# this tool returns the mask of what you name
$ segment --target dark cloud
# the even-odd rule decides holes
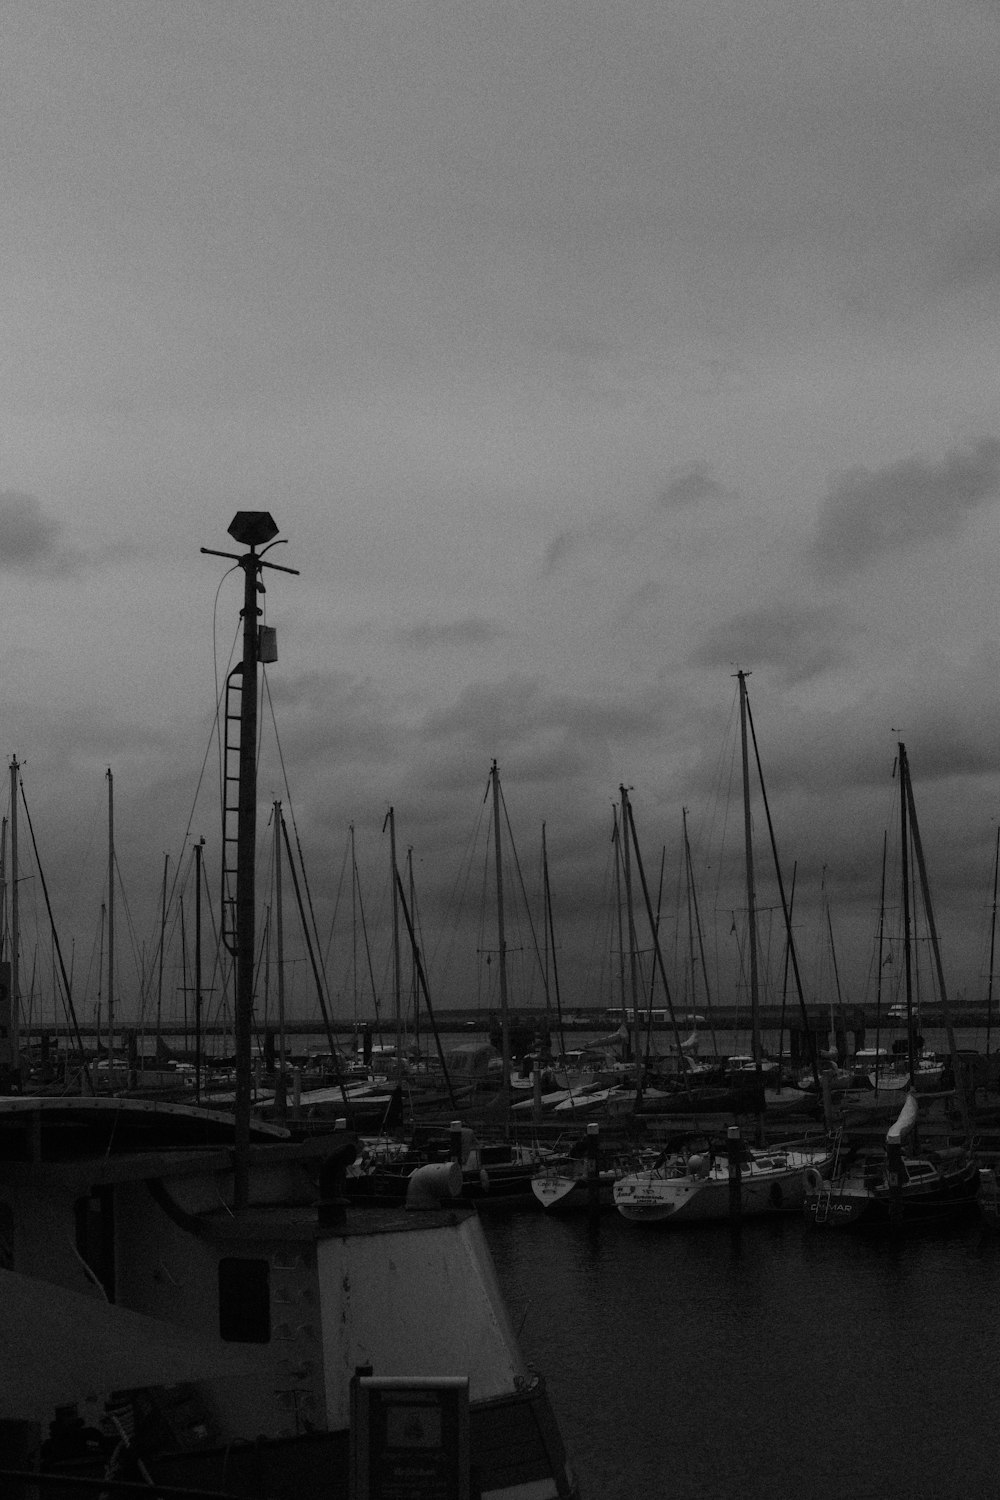
[[[45,573],[63,570],[72,564],[72,559],[60,540],[60,525],[45,514],[39,501],[33,496],[15,491],[0,492],[0,570]]]
[[[692,654],[692,664],[700,666],[775,666],[787,683],[806,681],[843,664],[848,658],[844,640],[845,627],[837,611],[828,607],[815,607],[792,604],[774,604],[735,615],[711,627]]]
[[[833,481],[821,505],[817,533],[812,548],[812,560],[817,571],[842,575],[860,569],[886,555],[904,551],[927,540],[959,534],[969,514],[1000,494],[1000,440],[983,438],[966,451],[952,450],[938,463],[919,458],[906,459],[873,471],[861,467],[849,470]]]
[[[447,741],[464,754],[478,746],[483,754],[516,753],[522,765],[539,753],[542,745],[554,736],[565,740],[564,749],[575,767],[585,750],[590,751],[657,731],[661,723],[659,711],[642,701],[622,702],[606,697],[594,698],[551,691],[537,679],[514,675],[495,683],[476,684],[464,689],[447,708],[427,715],[421,731],[431,742]]]
[[[82,548],[66,540],[62,522],[49,516],[36,496],[16,491],[0,492],[0,571],[27,574],[38,577],[62,577],[88,569],[110,567],[131,562],[141,550],[129,541],[104,542]]]
[[[988,194],[978,202],[962,217],[950,236],[941,262],[940,281],[947,288],[994,281],[1000,274],[1000,181],[994,180],[989,186]]]
[[[577,549],[578,539],[575,533],[569,530],[562,530],[549,543],[546,548],[542,565],[542,574],[546,577],[551,576],[571,555]]]
[[[438,623],[423,622],[396,633],[397,643],[420,649],[472,647],[491,643],[507,633],[495,623],[481,617],[471,616],[463,619]]]
[[[709,463],[699,459],[679,469],[668,482],[660,498],[660,506],[666,510],[679,510],[700,504],[704,502],[730,498],[730,492],[712,477]]]

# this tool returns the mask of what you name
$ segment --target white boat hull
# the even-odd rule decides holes
[[[696,1171],[677,1171],[672,1176],[662,1169],[629,1175],[615,1185],[614,1203],[622,1217],[634,1222],[686,1222],[725,1221],[732,1216],[732,1186],[726,1159],[714,1163],[704,1176]],[[741,1218],[802,1211],[805,1196],[804,1173],[810,1166],[826,1177],[832,1165],[832,1153],[798,1150],[758,1157],[741,1164],[739,1210]]]

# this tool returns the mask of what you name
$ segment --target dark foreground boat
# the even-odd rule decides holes
[[[184,1105],[78,1097],[0,1099],[1,1421],[21,1422],[21,1448],[30,1453],[32,1432],[45,1439],[42,1467],[50,1473],[104,1475],[111,1465],[121,1477],[242,1496],[347,1498],[350,1490],[350,1434],[356,1375],[468,1378],[471,1493],[494,1497],[563,1497],[577,1494],[542,1380],[524,1364],[475,1211],[439,1206],[416,1210],[348,1207],[343,1195],[343,1176],[357,1149],[345,1131],[297,1143],[277,1127],[255,1126],[250,1146],[248,1203],[234,1207],[232,1118]]]

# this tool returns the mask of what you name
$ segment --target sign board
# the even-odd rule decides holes
[[[352,1500],[470,1500],[469,1419],[469,1383],[467,1377],[360,1377],[355,1381],[352,1423]]]

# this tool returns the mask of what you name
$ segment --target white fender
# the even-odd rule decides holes
[[[462,1168],[456,1160],[442,1163],[429,1163],[415,1169],[409,1176],[405,1205],[408,1210],[437,1209],[445,1196],[456,1197],[461,1193],[463,1182]]]

